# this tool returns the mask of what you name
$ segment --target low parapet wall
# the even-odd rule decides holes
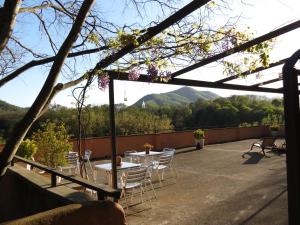
[[[123,154],[127,150],[141,150],[144,143],[148,143],[154,146],[154,150],[160,150],[166,147],[177,148],[181,148],[194,146],[193,131],[179,131],[177,132],[173,132],[153,134],[140,135],[122,136],[117,136],[117,154]],[[205,129],[205,144],[210,144],[241,140],[245,139],[254,138],[260,138],[264,136],[270,136],[270,132],[268,127],[264,126],[256,126],[254,127],[247,127],[225,128]],[[87,138],[84,144],[86,149],[89,149],[93,151],[92,158],[101,158],[110,157],[111,153],[111,137],[102,137],[100,138]],[[74,151],[77,149],[77,144],[74,139],[73,144]],[[283,129],[280,130],[280,135],[283,135],[284,133]]]
[[[74,189],[73,191],[66,187],[59,187],[51,188],[50,183],[50,179],[46,177],[34,173],[29,171],[18,165],[16,165],[8,169],[5,175],[1,180],[0,185],[0,222],[3,221],[14,219],[30,215],[47,210],[62,206],[73,203],[75,202],[63,195],[67,193],[71,195],[76,195],[76,191]],[[86,201],[92,200],[85,195]],[[83,193],[79,193],[80,195]]]
[[[43,224],[75,224],[74,221],[78,224],[104,225],[113,224],[125,224],[124,212],[121,206],[116,203],[108,201],[95,201],[91,196],[87,194],[62,185],[51,187],[49,178],[27,170],[16,163],[14,166],[9,168],[0,183],[0,223],[12,220],[16,220],[8,223],[13,225]]]

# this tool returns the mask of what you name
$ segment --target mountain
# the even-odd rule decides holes
[[[184,87],[170,92],[159,94],[153,94],[147,95],[140,99],[135,103],[134,102],[133,106],[141,107],[143,101],[145,102],[146,106],[152,106],[175,105],[179,105],[186,104],[197,101],[199,99],[208,100],[212,100],[217,98],[221,96],[209,91],[198,91],[192,88],[188,87]]]
[[[4,101],[0,100],[0,111],[24,111],[24,108],[19,107],[8,103]]]

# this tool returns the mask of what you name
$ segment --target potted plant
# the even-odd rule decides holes
[[[193,132],[196,146],[196,149],[202,149],[204,145],[204,140],[205,136],[204,134],[204,130],[200,129],[198,129]]]
[[[154,146],[148,143],[145,143],[143,146],[144,149],[146,154],[150,154],[149,153],[152,149]]]
[[[270,126],[271,134],[274,138],[275,137],[278,136],[279,130],[279,125],[275,124],[274,124]]]

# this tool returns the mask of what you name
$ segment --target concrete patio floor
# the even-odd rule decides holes
[[[263,157],[255,150],[250,154],[242,158],[243,152],[248,151],[251,145],[255,140],[253,139],[221,144],[217,144],[205,146],[202,150],[186,152],[181,152],[188,149],[179,150],[181,154],[175,154],[175,167],[178,175],[176,183],[171,179],[166,179],[161,189],[156,182],[156,191],[158,199],[152,199],[152,207],[150,210],[148,204],[141,204],[130,207],[127,214],[127,221],[129,225],[164,225],[168,224],[177,225],[242,225],[246,224],[265,225],[269,224],[278,225],[283,225],[288,224],[286,172],[285,154],[279,155],[269,152],[270,158]]]

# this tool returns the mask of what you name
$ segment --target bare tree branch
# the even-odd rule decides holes
[[[27,47],[23,44],[16,38],[13,36],[11,36],[11,40],[12,40],[22,48],[29,52],[35,57],[40,58],[44,57],[44,56],[34,52],[34,51]]]
[[[25,71],[36,66],[37,66],[53,62],[56,58],[56,56],[52,56],[54,57],[49,57],[44,59],[38,60],[34,60],[24,65],[16,70],[10,74],[6,76],[0,80],[0,87],[1,87],[18,76]],[[107,47],[105,46],[103,47],[102,47],[91,49],[80,51],[72,53],[69,53],[68,58],[76,57],[89,54],[96,53],[103,50],[107,49]]]
[[[13,131],[4,148],[0,156],[0,179],[3,177],[10,162],[13,158],[21,142],[32,125],[36,119],[38,119],[46,104],[52,92],[57,79],[63,65],[67,57],[72,46],[76,40],[76,38],[81,29],[81,28],[94,1],[95,0],[85,0],[83,3],[70,32],[59,50],[57,56],[54,61],[48,76],[39,94],[34,102],[21,121],[17,125]]]
[[[64,9],[60,7],[53,4],[46,4],[48,3],[36,6],[23,8],[21,8],[19,9],[19,13],[26,13],[24,12],[29,13],[27,12],[32,13],[36,13],[36,12],[41,10],[44,9],[48,8],[52,8],[59,11],[64,12]]]

